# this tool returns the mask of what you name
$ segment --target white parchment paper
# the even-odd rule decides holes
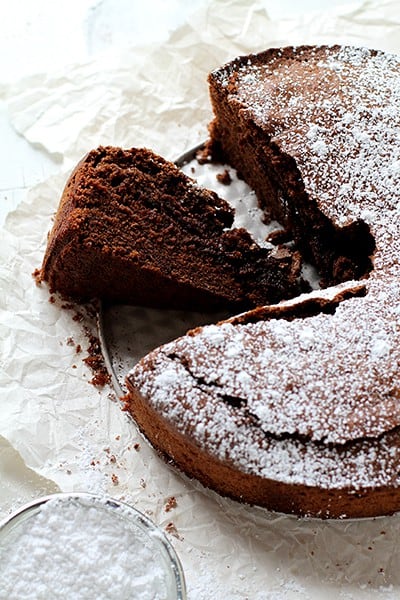
[[[33,189],[8,217],[0,239],[0,378],[1,398],[0,441],[0,516],[32,497],[59,490],[103,492],[132,503],[168,531],[184,566],[190,599],[226,598],[231,599],[375,599],[400,597],[400,517],[354,522],[324,523],[274,515],[223,499],[181,476],[164,464],[141,438],[110,387],[98,389],[89,383],[92,375],[83,362],[89,345],[88,332],[95,332],[94,317],[78,307],[63,308],[61,301],[50,302],[47,287],[37,287],[31,274],[40,265],[50,224],[69,170],[89,150],[100,144],[149,147],[171,159],[206,137],[211,114],[206,81],[208,71],[234,56],[276,45],[307,43],[351,43],[400,52],[400,2],[372,0],[339,10],[313,14],[298,20],[271,21],[261,4],[247,0],[209,1],[161,46],[133,47],[120,52],[110,50],[87,64],[72,65],[61,72],[32,76],[3,91],[15,128],[31,143],[59,160],[59,174]]]

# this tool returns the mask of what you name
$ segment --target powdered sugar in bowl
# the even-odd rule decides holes
[[[0,600],[66,600],[114,600],[182,600],[186,598],[183,573],[176,553],[163,533],[144,515],[126,504],[111,499],[85,494],[54,494],[40,499],[24,507],[0,524]]]

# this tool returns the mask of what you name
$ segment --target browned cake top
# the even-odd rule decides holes
[[[364,49],[336,47],[306,47],[295,49],[271,50],[233,62],[213,74],[219,81],[221,86],[227,86],[232,99],[241,103],[247,113],[283,151],[295,158],[308,194],[323,205],[324,213],[342,225],[355,217],[373,220],[370,210],[380,210],[382,201],[386,209],[394,195],[394,208],[397,207],[396,191],[400,182],[399,108],[400,102],[400,61],[398,56]]]
[[[373,272],[365,283],[365,294],[341,302],[333,314],[317,314],[307,318],[288,320],[275,318],[247,324],[227,323],[202,329],[160,349],[135,368],[130,378],[149,401],[223,461],[227,458],[243,470],[279,480],[335,487],[379,485],[397,485],[398,461],[395,446],[399,444],[400,406],[400,267],[398,259],[400,252],[399,193],[400,187],[400,65],[398,57],[364,49],[323,47],[275,50],[235,61],[213,74],[241,106],[281,150],[295,159],[298,171],[311,200],[317,202],[321,211],[341,227],[362,218],[369,226],[376,243]],[[344,287],[355,288],[356,282],[349,282]],[[334,298],[336,289],[327,292]]]

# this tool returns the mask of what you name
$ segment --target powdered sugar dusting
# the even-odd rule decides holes
[[[235,63],[234,96],[245,106],[248,113],[262,128],[268,120],[269,133],[282,151],[294,157],[309,198],[336,226],[345,227],[364,219],[375,240],[374,268],[365,284],[366,295],[341,302],[333,314],[320,314],[296,320],[272,319],[244,324],[227,323],[202,329],[156,351],[131,372],[131,380],[149,402],[214,455],[245,472],[281,481],[332,488],[383,486],[398,486],[400,430],[400,317],[398,309],[400,302],[400,223],[399,219],[400,161],[400,60],[395,56],[363,49],[333,47],[295,50],[292,59],[282,61],[280,51],[266,65],[251,59],[245,63]],[[175,377],[168,388],[155,386],[153,373],[175,369]],[[230,65],[218,74],[224,87],[230,88]],[[273,132],[267,115],[274,105]],[[348,282],[347,287],[353,289],[356,282]]]
[[[358,217],[361,210],[384,203],[386,209],[397,210],[397,191],[400,183],[398,129],[398,108],[400,101],[400,64],[397,56],[364,48],[338,47],[300,49],[284,61],[279,53],[264,65],[255,60],[235,70],[235,97],[244,103],[256,122],[262,126],[267,122],[272,106],[274,111],[274,129],[271,133],[275,143],[295,158],[310,197],[318,203],[323,192],[324,213],[341,224]],[[222,75],[229,78],[229,70]]]

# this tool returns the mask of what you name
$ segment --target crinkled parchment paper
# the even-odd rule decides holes
[[[104,492],[132,503],[168,531],[184,566],[190,599],[273,599],[363,599],[398,598],[400,594],[400,517],[354,522],[321,522],[274,515],[223,499],[181,476],[164,464],[141,438],[110,387],[99,389],[89,383],[92,376],[82,359],[87,357],[88,331],[95,331],[94,317],[78,307],[62,308],[62,301],[50,302],[46,286],[37,287],[30,273],[41,264],[46,238],[68,171],[88,150],[100,144],[145,145],[171,159],[206,137],[211,114],[206,81],[208,71],[234,56],[276,45],[318,42],[361,44],[393,51],[400,51],[399,2],[374,0],[338,10],[312,14],[300,20],[271,21],[257,1],[212,1],[172,34],[164,46],[134,47],[120,52],[110,51],[86,64],[74,65],[62,72],[30,77],[3,91],[14,126],[28,141],[60,160],[59,174],[31,190],[19,207],[8,216],[0,241],[0,338],[1,342],[0,505],[3,515],[29,498],[58,490]]]

